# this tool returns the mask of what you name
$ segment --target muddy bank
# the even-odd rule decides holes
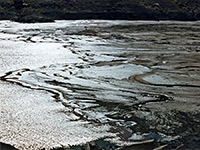
[[[61,0],[58,1],[54,0],[42,0],[40,1],[36,0],[32,1],[28,0],[11,0],[9,1],[5,0],[0,1],[0,19],[4,20],[7,19],[16,21],[21,22],[51,22],[55,20],[59,20],[70,19],[70,20],[77,19],[111,19],[118,20],[116,19],[131,20],[183,20],[187,21],[198,20],[200,19],[200,4],[198,1],[182,0],[169,0],[165,1],[155,0],[154,1],[146,0],[141,1],[135,0],[128,0],[124,1],[116,0],[118,1],[108,0],[97,0],[93,1],[89,0],[69,0],[65,1]]]
[[[3,90],[1,99],[7,98],[7,101],[1,101],[2,110],[1,115],[5,118],[2,122],[0,141],[14,146],[19,149],[30,146],[40,149],[49,147],[80,149],[136,149],[199,149],[200,112],[199,95],[200,90],[199,67],[199,36],[200,31],[199,22],[157,21],[121,21],[99,20],[80,20],[76,21],[57,21],[53,23],[39,24],[22,24],[6,21],[1,23],[2,42],[1,51],[1,80],[4,84],[0,86]],[[32,126],[16,127],[9,122],[9,129],[7,121],[13,121],[4,113],[7,109],[14,110],[12,116],[17,112],[22,121],[25,113],[32,119],[21,122]],[[44,116],[38,116],[47,118],[45,125],[35,117],[35,113],[40,114],[44,111]],[[71,130],[72,124],[77,124],[76,129],[66,138],[64,131]],[[15,86],[18,93],[17,102],[13,99],[16,93],[6,96]],[[30,139],[29,135],[35,136],[42,132],[42,140],[39,135],[38,140]],[[15,105],[25,108],[29,105],[35,112],[28,109],[17,109]],[[20,135],[10,134],[11,131],[20,132]],[[52,134],[52,125],[57,129]],[[47,124],[51,124],[48,129],[44,128]],[[17,104],[10,106],[8,102]],[[74,141],[74,133],[78,135]],[[46,141],[53,141],[45,145]],[[105,127],[101,133],[101,127]],[[82,121],[87,123],[83,126]],[[33,95],[30,100],[29,95]],[[96,131],[92,130],[96,126]],[[85,141],[81,141],[84,136]],[[62,143],[57,143],[60,139]]]
[[[14,147],[3,143],[0,143],[0,149],[3,150],[16,150]]]

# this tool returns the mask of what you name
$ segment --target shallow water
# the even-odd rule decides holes
[[[200,80],[199,76],[200,28],[200,22],[142,21],[116,21],[94,20],[80,20],[78,21],[58,21],[51,23],[22,24],[8,21],[1,21],[0,24],[0,45],[0,58],[1,80],[19,85],[34,90],[33,96],[42,91],[47,93],[48,96],[52,96],[55,101],[63,106],[62,111],[73,116],[66,124],[73,120],[77,122],[85,121],[94,124],[104,125],[114,128],[112,132],[105,129],[104,135],[97,132],[95,137],[100,138],[103,136],[115,136],[109,140],[122,146],[131,144],[131,142],[147,140],[147,136],[156,131],[162,138],[161,142],[172,141],[182,136],[174,131],[182,127],[182,122],[176,119],[175,112],[179,112],[199,114],[199,106]],[[16,148],[23,148],[15,137]],[[92,134],[82,132],[82,136],[90,137]],[[84,144],[94,139],[92,138],[85,138]],[[4,138],[0,138],[0,141],[5,142]],[[10,143],[14,145],[8,136]],[[78,140],[77,144],[83,143]],[[29,98],[29,93],[25,95]],[[191,108],[186,107],[190,104]],[[159,111],[160,115],[156,115]],[[12,123],[8,126],[12,127]]]

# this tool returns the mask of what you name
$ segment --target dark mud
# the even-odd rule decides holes
[[[97,0],[93,1],[89,0],[69,0],[65,1],[61,0],[33,0],[35,1],[27,0],[2,0],[0,3],[0,19],[4,20],[9,19],[14,20],[20,22],[24,22],[28,23],[32,22],[51,22],[55,20],[66,19],[71,19],[69,20],[78,19],[110,19],[117,20],[115,19],[134,20],[183,20],[192,21],[200,19],[200,8],[199,10],[200,3],[199,1],[183,0],[152,0],[145,0],[141,1],[135,0],[128,0],[124,1],[116,0]]]
[[[41,42],[48,42],[49,38],[55,42],[62,44],[64,48],[68,49],[82,61],[82,62],[54,64],[34,69],[22,69],[10,72],[1,77],[1,80],[19,84],[26,87],[34,89],[43,90],[53,93],[56,101],[60,102],[83,120],[91,121],[91,123],[108,124],[112,126],[112,132],[117,133],[121,142],[133,142],[127,146],[116,145],[114,140],[97,140],[82,146],[82,145],[71,147],[71,149],[83,150],[96,149],[156,149],[200,149],[200,137],[199,133],[200,129],[200,104],[199,100],[200,86],[200,70],[199,66],[200,58],[200,31],[199,22],[129,22],[109,25],[106,21],[94,22],[84,23],[79,26],[72,26],[50,30],[42,29],[39,34],[35,35],[34,30],[26,30],[22,41],[34,43]]]
[[[0,143],[0,150],[16,150],[14,147],[3,143]]]

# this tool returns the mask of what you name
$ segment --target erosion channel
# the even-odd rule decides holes
[[[60,148],[83,149],[187,149],[200,149],[200,40],[200,22],[154,21],[133,21],[87,20],[69,21],[56,21],[52,23],[44,23],[24,24],[8,21],[0,21],[0,129],[0,142],[13,146],[13,149],[56,149]]]

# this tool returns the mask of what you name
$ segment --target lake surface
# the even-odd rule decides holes
[[[200,32],[200,22],[152,21],[127,21],[93,20],[63,21],[48,23],[23,24],[7,21],[0,21],[0,73],[1,77],[0,86],[0,113],[1,117],[0,134],[0,142],[7,143],[19,149],[40,149],[45,148],[49,149],[83,144],[102,138],[118,147],[133,145],[145,145],[144,143],[152,139],[154,140],[154,148],[165,145],[169,148],[176,148],[180,146],[187,148],[200,148],[199,142],[200,102]]]

